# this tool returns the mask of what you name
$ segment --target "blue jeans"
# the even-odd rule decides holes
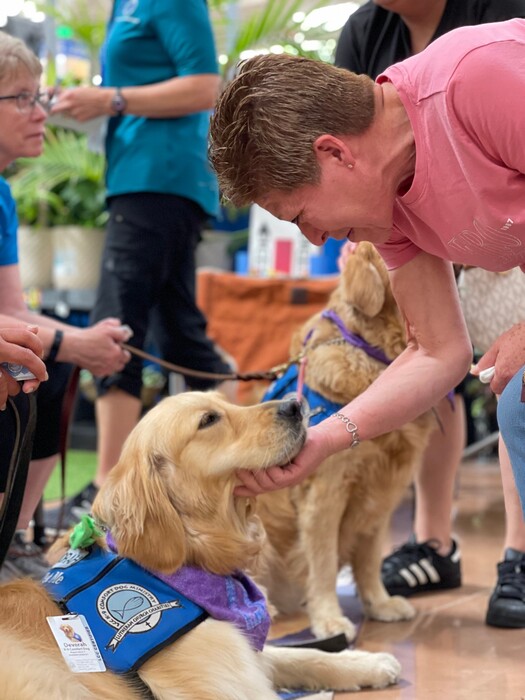
[[[521,402],[522,379],[525,366],[518,371],[505,388],[498,403],[497,415],[500,432],[507,448],[512,466],[515,481],[525,518],[525,403]]]

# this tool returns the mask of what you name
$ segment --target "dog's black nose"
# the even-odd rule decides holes
[[[301,404],[297,400],[293,399],[291,400],[283,401],[278,408],[277,413],[280,416],[284,418],[291,418],[302,419],[302,411]]]

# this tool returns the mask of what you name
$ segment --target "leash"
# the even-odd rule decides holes
[[[275,366],[268,370],[246,373],[215,373],[195,370],[180,366],[164,360],[126,343],[121,343],[122,348],[137,356],[157,364],[168,370],[179,374],[207,379],[214,379],[226,381],[237,380],[245,381],[260,380],[268,380],[272,381],[285,372],[291,364],[293,364],[298,360],[292,359],[285,363]]]
[[[8,471],[4,497],[0,511],[0,565],[3,563],[15,532],[23,498],[31,456],[36,420],[36,398],[34,394],[21,395],[21,404],[17,406],[17,401],[9,397],[7,403],[8,410],[13,412],[15,429],[15,438]],[[26,404],[25,411],[22,405]],[[6,435],[1,437],[6,440]]]

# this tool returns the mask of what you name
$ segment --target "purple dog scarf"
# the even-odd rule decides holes
[[[184,566],[172,574],[167,575],[156,571],[149,571],[154,575],[206,610],[212,618],[232,623],[246,635],[254,649],[261,651],[267,638],[270,625],[270,619],[264,596],[251,579],[240,572],[227,576],[217,575],[192,566]],[[107,543],[110,549],[117,552],[115,543],[110,533],[107,533]]]

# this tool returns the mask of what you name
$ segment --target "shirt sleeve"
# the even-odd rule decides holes
[[[177,69],[177,75],[181,76],[205,74],[218,74],[218,69],[214,37],[207,6],[206,0],[155,0],[152,21],[161,43],[170,56]]]
[[[525,100],[525,73],[524,44],[518,41],[508,40],[503,45],[499,43],[472,51],[462,60],[452,79],[449,91],[449,104],[452,112],[465,131],[488,156],[506,167],[525,174],[525,140],[523,136],[523,119]]]
[[[419,247],[398,230],[394,229],[391,236],[387,242],[376,246],[377,249],[383,259],[388,270],[393,270],[401,267],[417,256],[422,251]]]
[[[10,265],[18,263],[18,257],[17,234],[18,222],[15,203],[8,184],[0,177],[0,266]]]

